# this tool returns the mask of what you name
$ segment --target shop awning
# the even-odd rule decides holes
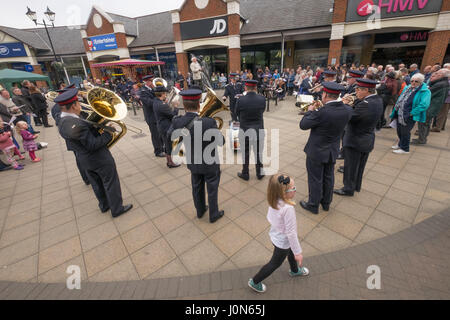
[[[112,61],[110,62],[100,63],[92,65],[92,67],[97,68],[105,68],[112,67],[110,68],[119,67],[134,67],[158,65],[164,65],[165,63],[166,62],[158,61],[141,60],[135,59],[124,59],[122,60]]]

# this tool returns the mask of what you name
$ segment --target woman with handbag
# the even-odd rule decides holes
[[[46,99],[36,86],[32,85],[30,85],[29,89],[33,105],[35,106],[36,115],[37,115],[44,125],[44,127],[53,127],[53,125],[49,125],[48,122],[48,116],[47,111],[48,107]]]

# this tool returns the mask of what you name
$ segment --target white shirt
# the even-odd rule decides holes
[[[70,117],[79,118],[79,116],[73,113],[63,112],[61,112],[61,118],[66,117]]]

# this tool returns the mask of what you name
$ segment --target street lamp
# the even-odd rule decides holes
[[[56,54],[51,37],[50,36],[45,19],[42,19],[43,23],[38,23],[37,20],[37,16],[35,11],[32,11],[28,6],[27,9],[26,16],[35,23],[36,26],[40,25],[45,27],[46,32],[53,52],[55,62],[59,64]],[[47,11],[43,13],[45,14],[52,25],[54,28],[55,13],[48,8],[50,7],[47,7]],[[55,66],[56,71],[55,74],[57,83],[59,83],[58,71],[56,67]]]

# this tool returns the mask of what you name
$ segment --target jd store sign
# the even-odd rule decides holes
[[[347,22],[358,21],[364,21],[374,17],[378,17],[382,19],[423,14],[434,13],[439,12],[442,5],[442,1],[450,1],[448,0],[348,0],[346,19]]]
[[[222,17],[218,17],[206,19],[184,22],[180,24],[181,36],[182,40],[196,39],[198,38],[215,37],[224,36],[228,35],[228,19],[226,15]]]

